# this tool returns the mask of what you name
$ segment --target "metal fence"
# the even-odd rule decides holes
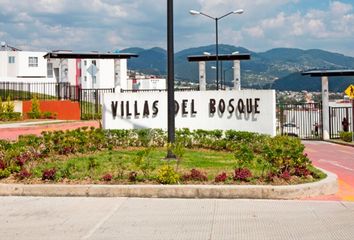
[[[351,107],[330,107],[329,109],[330,123],[330,137],[331,139],[335,139],[340,138],[340,132],[345,131],[352,131],[352,120],[353,122],[352,116],[353,116]],[[346,120],[347,122],[347,130],[344,123]]]
[[[8,98],[8,97],[12,100],[30,100],[35,97],[41,100],[50,100],[59,99],[68,100],[79,101],[80,90],[80,86],[73,86],[68,83],[34,83],[12,82],[0,82],[0,97],[4,100]]]
[[[80,100],[81,114],[81,118],[85,120],[92,119],[100,119],[102,116],[102,111],[103,95],[106,93],[114,93],[116,89],[112,88],[109,88],[105,89],[81,89],[80,93],[80,97],[79,102]]]
[[[313,103],[311,104],[296,104],[288,105],[290,104],[282,105],[284,104],[277,105],[277,128],[278,134],[283,135],[287,135],[300,137],[302,139],[314,140],[318,140],[323,138],[322,119],[322,105],[319,103]]]

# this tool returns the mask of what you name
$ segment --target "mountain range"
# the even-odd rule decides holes
[[[307,76],[302,76],[300,72],[311,69],[354,69],[354,58],[340,54],[317,49],[305,50],[290,48],[277,48],[264,52],[255,52],[245,48],[221,44],[219,47],[219,54],[230,54],[237,51],[240,53],[251,53],[251,60],[241,62],[242,86],[256,88],[273,88],[279,90],[288,90],[299,91],[303,90],[312,91],[320,91],[321,87],[321,83],[319,78],[311,78]],[[166,76],[166,70],[167,53],[164,49],[155,47],[150,49],[136,48],[128,48],[120,51],[124,53],[134,53],[139,55],[139,57],[128,61],[128,68],[134,70],[148,74],[159,75]],[[175,75],[176,80],[194,82],[198,82],[198,64],[188,62],[187,57],[193,55],[202,55],[204,51],[215,55],[215,45],[209,45],[196,48],[190,48],[175,53]],[[341,92],[350,84],[354,84],[354,77],[330,78],[330,91]],[[231,86],[232,76],[232,62],[223,62],[221,74],[225,74],[226,84]],[[215,82],[216,74],[212,67],[216,62],[208,62],[206,67],[208,83]]]

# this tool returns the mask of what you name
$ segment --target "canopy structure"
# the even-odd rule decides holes
[[[303,72],[302,71],[302,75],[307,75],[313,77],[321,77],[322,83],[322,98],[323,126],[323,136],[324,140],[328,140],[330,139],[330,135],[329,134],[330,128],[329,124],[330,118],[328,108],[329,110],[329,85],[328,83],[329,77],[335,77],[354,76],[354,70],[352,69],[346,69],[344,70],[311,70]],[[352,124],[354,124],[354,121],[353,122]],[[354,115],[354,111],[353,114]]]
[[[221,61],[225,61],[244,60],[249,60],[251,59],[251,55],[247,53],[248,54],[236,54],[222,55],[218,55],[218,59]],[[193,55],[195,56],[190,56],[188,57],[188,61],[193,62],[201,62],[212,61],[216,61],[216,55]]]
[[[206,62],[211,61],[216,61],[217,59],[222,62],[225,61],[233,61],[234,65],[232,69],[234,70],[233,73],[234,89],[237,90],[241,90],[241,70],[240,61],[245,60],[250,60],[252,56],[248,53],[241,54],[237,53],[238,54],[225,54],[217,55],[219,56],[209,54],[199,55],[188,56],[187,58],[189,62],[198,62],[199,64],[199,87],[201,91],[205,91],[206,89]],[[230,69],[224,70],[225,74],[225,72]],[[218,86],[218,81],[217,84]]]
[[[313,70],[307,71],[302,73],[302,75],[309,75],[312,77],[321,77],[325,76],[329,77],[344,76],[354,76],[354,70],[349,69],[347,70]]]

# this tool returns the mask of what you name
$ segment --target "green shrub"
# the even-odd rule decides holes
[[[176,184],[178,183],[180,179],[180,175],[174,170],[174,168],[168,165],[165,165],[158,169],[156,179],[159,183],[164,184]]]
[[[9,112],[3,112],[1,113],[0,114],[0,121],[16,121],[21,120],[21,113],[17,112],[7,113]]]
[[[340,139],[346,142],[352,142],[352,134],[354,133],[350,132],[340,132]]]
[[[12,102],[10,96],[9,97],[8,95],[7,100],[5,104],[3,112],[4,111],[6,113],[13,113],[15,108],[14,102]]]
[[[2,102],[2,98],[0,95],[0,114],[4,112],[4,107]]]
[[[39,101],[36,96],[34,96],[31,101],[32,102],[31,111],[27,113],[28,118],[33,119],[37,119],[41,118],[40,104]]]
[[[0,170],[0,179],[4,178],[8,178],[11,174],[9,170],[7,169],[3,169],[5,170]]]
[[[56,119],[57,113],[48,112],[44,112],[42,113],[41,114],[41,118],[46,119]]]
[[[156,166],[153,163],[151,158],[152,150],[154,149],[150,148],[145,148],[144,150],[138,151],[136,156],[134,159],[134,163],[137,168],[142,172],[145,178],[147,178],[152,171],[155,170]]]

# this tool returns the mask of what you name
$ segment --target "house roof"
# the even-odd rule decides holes
[[[88,53],[84,53],[64,52],[49,52],[43,57],[46,58],[51,58],[70,59],[129,59],[133,57],[138,57],[138,55],[137,54],[125,53],[98,53],[92,52]]]
[[[247,53],[245,54],[230,54],[218,55],[218,59],[221,61],[225,61],[242,60],[249,60],[251,59],[251,55]],[[216,55],[195,55],[193,56],[188,56],[188,61],[193,62],[213,61],[216,61]]]
[[[354,69],[348,69],[344,70],[313,70],[302,72],[302,75],[309,75],[312,77],[319,77],[326,76],[330,77],[341,76],[354,76]]]

